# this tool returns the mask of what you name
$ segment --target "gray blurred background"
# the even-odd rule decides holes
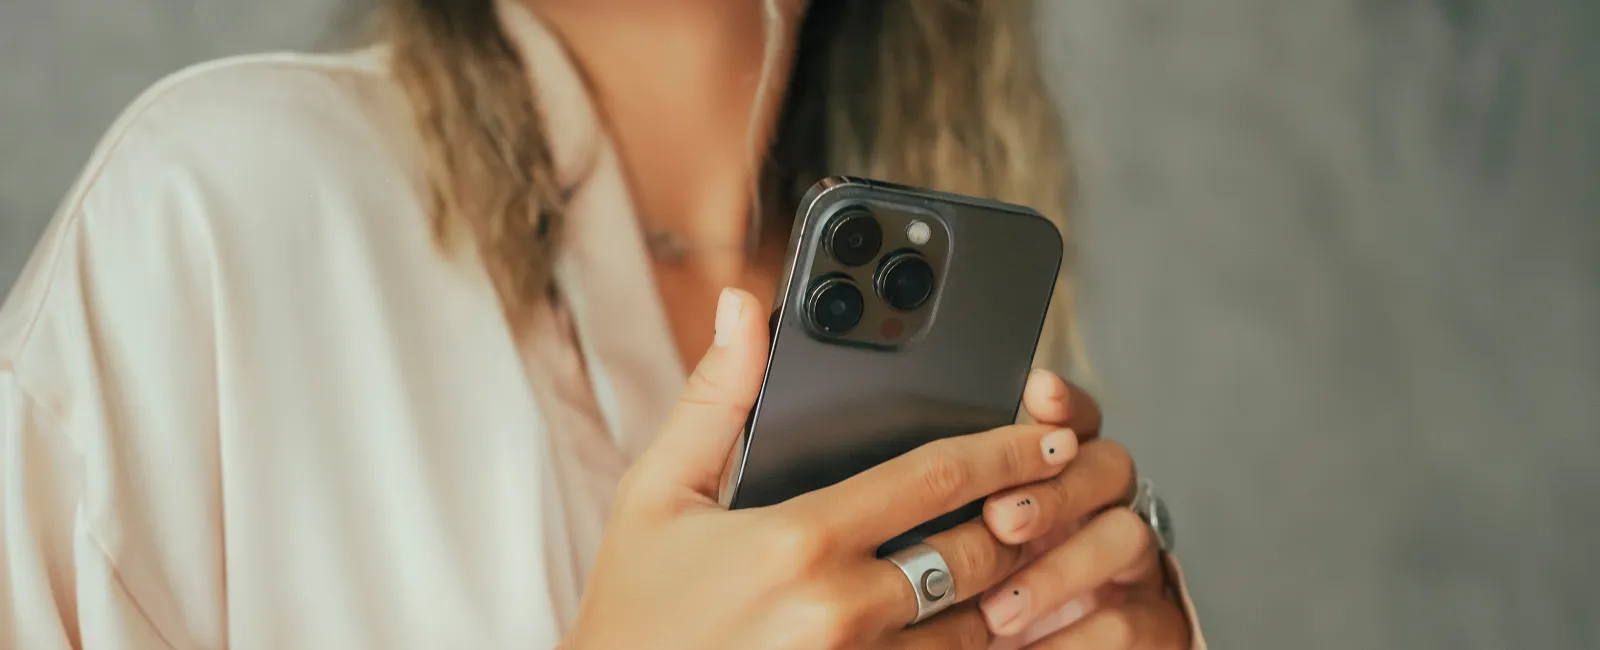
[[[1128,442],[1180,515],[1182,554],[1214,648],[1480,649],[1600,648],[1600,473],[1600,161],[1600,3],[1595,0],[1068,0],[1048,2],[1042,27],[1081,168],[1087,331],[1114,435]],[[69,182],[117,111],[160,75],[192,62],[234,52],[314,46],[328,36],[336,0],[0,0],[0,287],[9,286]]]

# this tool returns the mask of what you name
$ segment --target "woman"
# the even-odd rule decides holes
[[[927,1],[868,3],[393,0],[384,46],[349,55],[258,55],[191,68],[150,90],[111,130],[0,314],[0,435],[4,435],[0,625],[15,648],[719,648],[1009,647],[1178,648],[1200,643],[1149,528],[1121,504],[1134,475],[1122,448],[1099,438],[1094,402],[1047,372],[1033,377],[1024,401],[1034,421],[931,445],[841,484],[768,509],[722,512],[710,493],[760,379],[767,310],[797,189],[828,173],[855,173],[1026,203],[1062,215],[1062,155],[1018,3]],[[949,564],[957,606],[918,623],[916,587],[870,548],[910,524],[988,495],[985,516],[927,541]]]

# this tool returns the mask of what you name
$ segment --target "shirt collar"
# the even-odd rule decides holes
[[[632,460],[647,447],[683,388],[685,375],[665,311],[656,288],[651,262],[618,154],[604,128],[584,78],[557,35],[517,0],[497,0],[503,27],[522,57],[543,114],[550,146],[562,180],[571,191],[566,217],[566,238],[555,274],[563,305],[571,314],[598,406],[615,443]]]
[[[545,135],[562,182],[568,188],[582,184],[595,165],[600,151],[605,145],[603,127],[583,76],[558,36],[519,0],[497,0],[498,13],[503,29],[522,59],[546,126]]]

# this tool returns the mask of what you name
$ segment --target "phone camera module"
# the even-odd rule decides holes
[[[861,321],[865,306],[863,294],[851,281],[844,277],[834,276],[823,278],[814,284],[808,294],[807,312],[814,327],[827,334],[836,336],[846,334]]]
[[[866,264],[874,259],[883,245],[883,230],[877,219],[868,211],[858,208],[847,211],[835,218],[828,232],[827,248],[835,259],[846,266],[860,266]]]
[[[893,308],[902,311],[910,311],[921,307],[932,295],[935,278],[933,269],[921,256],[913,252],[904,251],[890,254],[881,264],[876,275],[876,288],[880,297]]]

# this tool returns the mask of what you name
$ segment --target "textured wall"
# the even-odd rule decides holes
[[[1089,336],[1116,434],[1136,449],[1144,472],[1160,481],[1181,517],[1183,553],[1215,646],[1220,648],[1471,649],[1600,647],[1597,546],[1600,535],[1600,364],[1600,4],[1589,0],[1054,0],[1044,25],[1081,165]],[[322,36],[332,1],[0,0],[0,286],[7,284],[98,134],[139,89],[181,64],[229,52],[310,45]]]
[[[1052,4],[1055,48],[1084,182],[1091,346],[1108,386],[1115,434],[1131,441],[1146,473],[1164,481],[1187,537],[1182,546],[1218,648],[1599,648],[1600,506],[1600,120],[1600,3],[1500,0],[1072,0]]]

